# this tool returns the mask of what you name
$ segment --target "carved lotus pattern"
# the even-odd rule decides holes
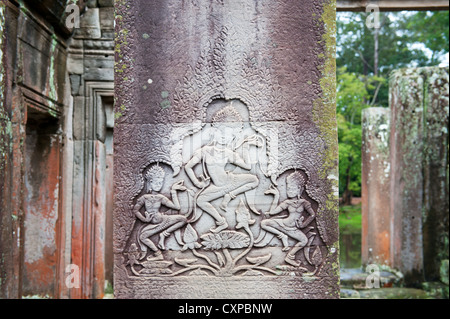
[[[233,249],[238,249],[248,247],[250,243],[250,239],[248,235],[239,232],[233,231],[223,231],[217,234],[209,233],[201,236],[202,240],[202,245],[207,249],[215,250],[228,248]]]

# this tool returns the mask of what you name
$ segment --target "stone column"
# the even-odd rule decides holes
[[[448,257],[448,68],[397,69],[391,76],[390,89],[391,123],[391,204],[393,232],[392,237],[392,262],[394,267],[399,269],[405,274],[405,282],[409,285],[414,285],[424,280],[425,270],[428,278],[437,278],[439,261]]]
[[[419,72],[426,80],[424,88],[423,114],[424,128],[424,152],[423,173],[424,191],[423,214],[424,264],[425,280],[430,281],[439,281],[441,262],[449,259],[449,141],[448,129],[449,125],[449,75],[448,68],[422,68]]]
[[[304,1],[273,1],[203,0],[181,1],[177,0],[131,1],[116,1],[116,33],[114,163],[115,205],[114,217],[115,293],[116,298],[339,298],[338,231],[338,175],[337,130],[335,109],[335,1],[324,0]]]
[[[362,264],[365,265],[374,263],[386,265],[390,265],[391,252],[390,251],[390,237],[391,233],[390,226],[390,160],[389,153],[390,109],[381,107],[372,107],[363,110],[362,117],[362,232]]]

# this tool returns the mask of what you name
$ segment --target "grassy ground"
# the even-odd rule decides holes
[[[339,209],[339,222],[340,232],[343,234],[352,234],[361,233],[361,204],[356,204],[358,205],[342,206]]]

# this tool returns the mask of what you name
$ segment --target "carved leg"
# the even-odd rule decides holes
[[[165,239],[170,236],[170,233],[165,230],[166,231],[161,232],[159,236],[159,242],[158,247],[161,249],[165,250]]]
[[[199,201],[198,206],[215,219],[216,223],[218,226],[215,228],[211,228],[212,233],[213,232],[218,232],[228,227],[228,225],[226,221],[217,211],[211,203],[207,202],[200,202]]]
[[[153,252],[158,252],[159,250],[156,246],[150,239],[151,234],[149,235],[145,233],[141,233],[141,234],[139,238],[143,244],[150,248]],[[143,259],[145,257],[146,253],[147,252],[143,252],[143,253],[140,257],[140,259]]]
[[[187,223],[187,219],[183,216],[174,216],[178,222],[177,222],[173,225],[167,228],[166,231],[169,235],[173,232],[175,236],[175,238],[178,244],[183,246],[185,244],[184,243],[181,238],[181,235],[180,228],[186,225]]]
[[[295,255],[290,255],[292,254],[288,253],[285,259],[285,262],[295,267],[299,267],[300,265],[300,263],[296,262],[295,259]]]
[[[285,263],[286,262],[296,267],[299,267],[300,265],[301,264],[295,261],[295,257],[296,253],[300,250],[305,246],[303,242],[298,242],[298,243],[294,245],[294,247],[290,250],[285,259]]]
[[[230,202],[232,198],[233,200],[235,197],[236,196],[232,196],[230,192],[230,194],[225,194],[225,195],[219,207],[221,209],[225,211],[229,202]]]
[[[310,254],[310,246],[315,237],[316,234],[315,233],[311,233],[315,235],[311,236],[308,240],[308,243],[306,247],[304,249],[304,255],[306,259],[308,262],[308,263],[312,264],[312,262],[311,262],[309,254]]]
[[[258,178],[256,176],[248,174],[242,174],[244,175],[240,175],[233,177],[239,180],[238,186],[239,185],[241,185],[234,190],[224,196],[222,203],[220,204],[220,208],[224,210],[226,210],[226,208],[231,199],[233,199],[240,194],[245,193],[245,192],[255,188],[258,186],[259,182]]]
[[[289,249],[288,236],[284,234],[279,234],[277,237],[281,240],[283,244],[283,248],[282,251],[287,251]]]
[[[272,220],[266,220],[261,223],[261,228],[275,235],[281,240],[283,244],[283,249],[281,250],[285,251],[289,249],[288,236],[283,232],[276,228],[280,226],[277,223]]]
[[[161,251],[157,250],[159,251],[155,252],[153,257],[147,257],[147,260],[150,261],[156,261],[163,260],[164,258]]]
[[[180,229],[177,229],[174,233],[175,238],[177,242],[180,246],[184,246],[185,244],[182,240],[181,236],[181,232]]]
[[[228,226],[227,222],[226,222],[225,218],[222,218],[222,221],[216,221],[217,227],[213,228],[210,229],[211,232],[216,233],[217,233],[227,228]]]

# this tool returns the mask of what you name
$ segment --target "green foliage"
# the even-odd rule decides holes
[[[432,55],[429,64],[434,65],[438,64],[441,57],[449,52],[449,15],[448,11],[441,11],[433,12],[421,11],[423,12],[418,12],[404,22],[405,28],[409,30],[408,35],[416,42],[423,43],[426,47],[432,51]]]
[[[337,62],[338,67],[346,66],[349,72],[369,76],[375,74],[382,78],[387,79],[391,71],[395,69],[412,66],[425,66],[437,64],[437,59],[429,58],[423,48],[416,45],[420,43],[431,50],[444,54],[448,52],[448,12],[421,12],[414,14],[402,12],[392,13],[380,12],[380,29],[368,28],[366,24],[367,13],[344,13],[338,14],[337,25],[337,37],[338,41]],[[388,106],[388,86],[385,80],[375,98],[374,104]],[[376,89],[367,87],[369,94],[374,97]],[[378,67],[375,66],[375,56],[378,56]],[[377,40],[379,49],[375,53],[375,44]],[[429,25],[434,22],[434,26]]]
[[[339,191],[341,196],[346,192],[351,192],[355,196],[359,196],[361,191],[361,113],[364,108],[375,106],[388,107],[389,94],[388,80],[390,72],[395,69],[406,67],[416,67],[436,65],[449,50],[449,17],[448,12],[392,12],[386,13],[380,12],[380,29],[368,28],[366,24],[367,13],[350,13],[346,12],[337,14],[337,110],[339,149]],[[378,51],[374,50],[378,46]],[[430,57],[428,52],[432,52]]]
[[[339,189],[340,193],[344,192],[346,188],[355,196],[360,196],[361,192],[361,126],[357,125],[352,128],[346,128],[345,124],[337,128],[339,133],[340,130],[339,147]]]
[[[341,195],[346,189],[352,192],[355,196],[360,196],[361,190],[361,131],[361,110],[368,107],[367,102],[369,95],[366,89],[367,85],[364,81],[363,77],[355,73],[346,72],[346,68],[339,68],[337,76],[337,116],[338,130],[339,152],[339,191]]]
[[[348,121],[353,124],[355,121],[360,123],[360,113],[366,102],[369,97],[364,81],[363,77],[355,73],[346,72],[346,68],[343,67],[338,70],[337,79],[337,104],[338,112],[344,116],[346,121]]]

